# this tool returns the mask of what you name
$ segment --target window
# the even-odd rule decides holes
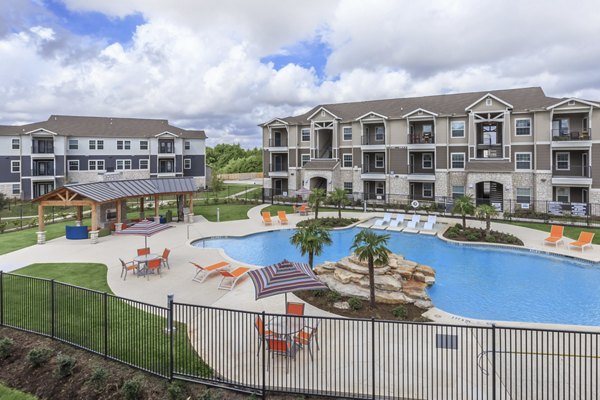
[[[570,188],[566,187],[557,187],[556,190],[556,201],[560,202],[564,202],[566,203],[570,202]]]
[[[149,168],[149,160],[147,159],[140,159],[139,162],[139,169],[142,170],[148,170]]]
[[[524,118],[522,119],[516,119],[515,122],[515,132],[517,136],[530,136],[531,134],[531,119],[529,118]]]
[[[557,118],[552,121],[552,132],[553,136],[562,136],[569,135],[570,131],[570,127],[569,120],[568,118]]]
[[[88,160],[88,170],[94,170],[101,171],[105,170],[105,161],[103,160]]]
[[[12,160],[14,161],[11,161],[11,173],[20,173],[20,161],[16,160]]]
[[[486,106],[492,106],[493,104],[493,102],[491,98],[486,98]]]
[[[130,170],[132,167],[132,163],[130,159],[125,159],[127,160],[116,160],[116,170]]]
[[[69,151],[70,150],[77,150],[78,148],[78,140],[76,139],[69,139],[68,144]]]
[[[384,195],[385,191],[385,189],[384,182],[376,182],[375,185],[375,191],[376,195]]]
[[[127,140],[126,141],[120,140],[118,140],[117,143],[117,150],[130,150],[131,146],[131,142]]]
[[[301,157],[301,165],[302,167],[307,163],[310,161],[310,154],[302,154]]]
[[[344,182],[343,184],[343,188],[347,194],[352,194],[353,190],[353,183],[351,182]]]
[[[423,153],[422,158],[422,168],[425,169],[432,169],[433,167],[433,154],[431,153]]]
[[[516,167],[517,170],[530,170],[531,168],[531,153],[515,153]]]
[[[89,140],[89,150],[95,150],[96,148],[96,140]]]
[[[310,140],[310,128],[303,128],[301,131],[301,141],[304,142],[309,142]]]
[[[18,139],[12,139],[12,148],[13,150],[17,150],[20,149],[20,139],[16,138]]]
[[[433,197],[433,185],[431,182],[427,182],[422,184],[422,197],[425,198],[429,198]]]
[[[375,168],[384,168],[384,161],[385,159],[384,154],[378,153],[376,154],[375,155]]]
[[[104,141],[102,140],[97,140],[97,149],[99,150],[103,150],[104,148]]]
[[[352,127],[344,127],[343,130],[343,140],[346,141],[351,141],[352,139]]]
[[[465,153],[451,153],[451,168],[454,169],[464,169],[465,165]]]
[[[378,141],[384,141],[384,127],[380,126],[379,126],[375,128],[375,140]]]
[[[192,165],[191,159],[187,158],[185,159],[184,160],[184,169],[191,169],[191,165]]]
[[[191,148],[191,142],[189,141],[185,141],[184,144],[184,149],[186,150],[190,150]]]
[[[19,183],[15,183],[17,184],[12,184],[12,194],[15,195],[19,195],[21,190],[21,187]]]
[[[465,187],[463,186],[452,186],[452,198],[455,199],[461,197],[465,195]]]
[[[517,203],[522,204],[524,203],[529,204],[531,201],[531,189],[529,188],[517,188],[516,191],[516,196]]]
[[[346,168],[352,168],[353,158],[352,154],[343,154],[343,164],[342,166]]]
[[[148,142],[147,140],[144,140],[140,141],[140,150],[148,150]]]
[[[482,126],[482,135],[483,143],[480,144],[489,145],[494,145],[499,144],[497,141],[497,134],[498,126],[495,124],[488,124]]]
[[[451,137],[454,138],[464,137],[465,135],[465,121],[452,121],[451,124]]]
[[[79,169],[79,160],[69,160],[68,163],[68,171],[78,171]]]
[[[122,140],[118,140],[117,143],[117,150],[123,150],[123,142]]]
[[[556,160],[555,164],[556,166],[556,170],[570,170],[570,153],[566,152],[557,152],[556,155]]]
[[[586,117],[585,116],[582,120],[582,132],[588,132],[588,118]]]

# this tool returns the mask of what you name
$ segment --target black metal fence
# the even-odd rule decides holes
[[[41,334],[166,378],[187,380],[261,395],[278,392],[299,395],[319,395],[366,399],[400,399],[411,398],[434,399],[595,399],[599,397],[600,363],[600,330],[560,330],[489,326],[472,326],[307,316],[293,316],[234,310],[177,303],[170,298],[167,307],[160,307],[54,281],[0,272],[0,325]]]

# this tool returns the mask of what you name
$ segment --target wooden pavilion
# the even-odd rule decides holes
[[[154,201],[154,219],[158,221],[159,217],[159,203],[161,195],[183,196],[183,204],[189,205],[189,215],[193,215],[193,195],[198,189],[193,178],[181,177],[179,178],[162,178],[150,179],[105,181],[66,185],[33,200],[38,204],[38,244],[43,244],[45,240],[44,208],[50,206],[59,206],[76,207],[76,219],[80,225],[83,218],[83,207],[91,207],[91,228],[90,237],[94,243],[97,241],[99,228],[105,220],[105,215],[99,211],[109,208],[116,209],[116,217],[115,228],[120,230],[124,221],[124,212],[127,201],[131,199],[139,199],[140,215],[144,215],[144,198],[151,197]]]

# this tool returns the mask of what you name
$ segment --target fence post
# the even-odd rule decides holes
[[[266,350],[265,346],[266,346],[265,334],[261,335],[262,347],[262,399],[266,398]],[[266,317],[265,312],[264,310],[262,313],[262,321],[266,321]]]
[[[108,296],[107,292],[104,292],[103,295],[104,320],[104,358],[107,358],[108,350],[108,303],[107,305],[108,300]]]
[[[55,282],[53,278],[50,282],[51,282],[51,337],[54,338],[55,336]]]
[[[20,228],[22,231],[23,227],[23,207],[21,204],[20,209]]]
[[[167,326],[169,337],[169,355],[170,353],[169,362],[169,381],[172,381],[173,377],[174,363],[174,335],[173,337],[174,330],[173,323],[174,317],[173,319],[174,304],[173,306],[174,299],[174,295],[169,293],[167,297],[168,303],[168,319],[167,317],[168,328]]]
[[[493,389],[492,395],[492,399],[496,399],[496,365],[495,360],[496,362],[496,325],[492,323],[492,391]]]
[[[375,382],[376,378],[375,359],[375,319],[373,316],[371,319],[371,331],[372,339],[371,348],[372,360],[371,365],[372,387],[372,399],[376,399],[376,387]]]
[[[4,312],[4,305],[3,286],[3,279],[4,274],[2,270],[0,270],[0,326],[3,326],[4,315],[3,310]]]

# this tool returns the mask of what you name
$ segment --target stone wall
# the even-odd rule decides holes
[[[7,184],[0,184],[0,193],[4,194],[5,197],[10,198],[20,198],[20,194],[13,194],[12,189],[13,185],[14,184],[11,183]]]

